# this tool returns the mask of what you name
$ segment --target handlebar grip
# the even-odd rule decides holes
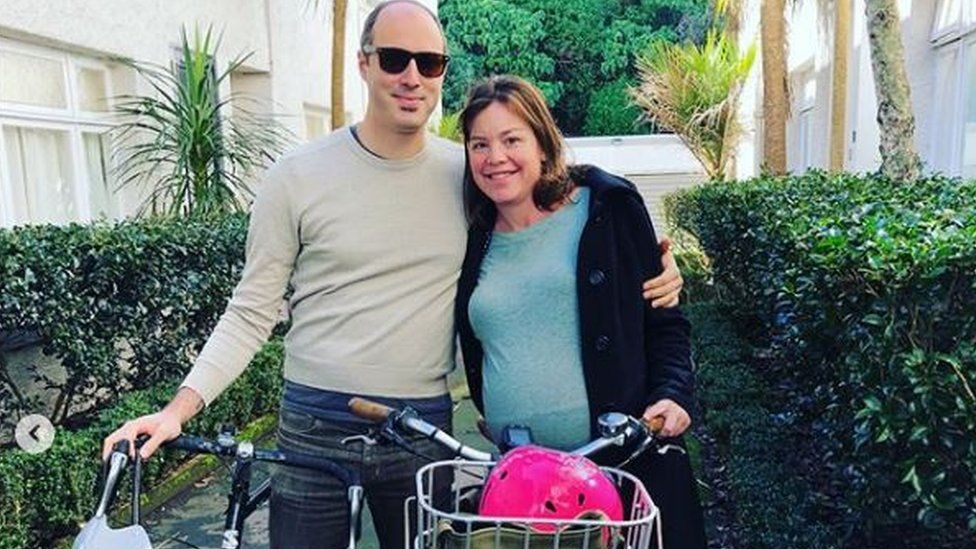
[[[120,440],[113,445],[112,452],[115,453],[115,452],[125,454],[127,457],[129,453],[129,440]]]
[[[658,434],[663,428],[666,419],[662,416],[656,416],[648,420],[641,418],[641,421],[644,425],[650,432],[654,434]]]
[[[331,475],[337,478],[347,487],[360,484],[360,480],[358,474],[354,471],[348,470],[340,465],[328,459],[321,458],[300,454],[285,450],[276,451],[285,458],[281,463],[326,473]]]
[[[197,453],[218,453],[214,444],[202,438],[188,435],[181,435],[173,439],[162,444],[167,448],[176,449]]]
[[[351,412],[358,417],[377,423],[384,421],[395,411],[395,409],[385,405],[359,397],[355,397],[349,400],[348,406]]]

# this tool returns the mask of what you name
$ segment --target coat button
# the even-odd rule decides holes
[[[590,271],[588,278],[589,282],[593,286],[598,286],[602,284],[606,279],[606,275],[602,270],[598,269],[594,269]]]
[[[610,338],[605,335],[601,335],[596,339],[595,346],[598,351],[605,351],[609,347],[610,343]]]

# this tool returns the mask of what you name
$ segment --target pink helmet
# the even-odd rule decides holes
[[[516,448],[508,453],[496,464],[485,483],[479,509],[481,515],[493,517],[538,518],[572,520],[587,512],[597,512],[614,521],[623,521],[623,506],[617,489],[612,480],[589,459],[562,452],[529,445]],[[550,532],[555,530],[554,524],[530,524],[535,531]]]

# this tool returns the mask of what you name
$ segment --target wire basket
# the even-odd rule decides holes
[[[481,487],[495,463],[453,460],[429,463],[416,474],[417,495],[404,503],[408,524],[415,520],[416,529],[412,534],[408,532],[405,546],[420,549],[635,549],[662,548],[661,522],[659,509],[655,506],[642,482],[629,473],[615,468],[601,468],[616,485],[629,512],[622,521],[613,521],[597,515],[585,516],[572,520],[481,516],[477,514]],[[546,532],[539,532],[539,525],[547,525]]]

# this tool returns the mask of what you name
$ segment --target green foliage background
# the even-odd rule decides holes
[[[45,354],[59,360],[66,372],[64,379],[28,365],[31,379],[56,391],[61,405],[52,416],[59,429],[53,447],[43,454],[29,455],[12,445],[0,446],[0,548],[49,547],[52,541],[75,532],[94,510],[95,485],[102,439],[126,420],[160,409],[170,398],[223,311],[243,265],[248,218],[241,213],[206,220],[173,218],[124,221],[116,224],[26,226],[0,232],[0,328],[37,334]],[[244,425],[277,409],[282,383],[283,346],[277,337],[266,345],[235,385],[183,429],[187,432],[212,437],[222,424]],[[31,398],[12,382],[0,353],[0,428],[12,431],[13,422],[26,411],[46,409],[37,396]],[[188,458],[180,452],[165,452],[146,463],[144,487],[152,486]]]
[[[670,196],[667,205],[678,227],[695,236],[710,259],[715,291],[739,328],[763,351],[749,363],[748,376],[763,381],[738,384],[740,408],[759,400],[767,412],[749,415],[751,422],[772,419],[780,443],[759,444],[763,462],[785,467],[789,476],[813,488],[795,506],[797,514],[810,510],[811,524],[829,525],[841,546],[902,547],[957,547],[976,530],[976,350],[976,183],[935,176],[904,185],[875,175],[829,174],[813,171],[801,176],[763,177],[732,183],[711,183]],[[769,498],[770,490],[739,476],[738,506]],[[746,387],[767,387],[752,399],[740,392]],[[776,542],[757,546],[790,546],[779,536]],[[749,459],[749,452],[735,452],[733,460]],[[786,456],[774,453],[779,446],[792,449]]]
[[[647,133],[649,126],[638,124],[639,110],[627,108],[626,96],[616,97],[617,91],[636,78],[634,62],[638,54],[657,41],[702,40],[710,19],[709,0],[441,0],[438,11],[447,34],[452,61],[444,86],[444,107],[450,113],[463,107],[467,90],[477,79],[494,74],[513,73],[528,79],[540,87],[549,101],[559,126],[566,135],[599,135]]]

